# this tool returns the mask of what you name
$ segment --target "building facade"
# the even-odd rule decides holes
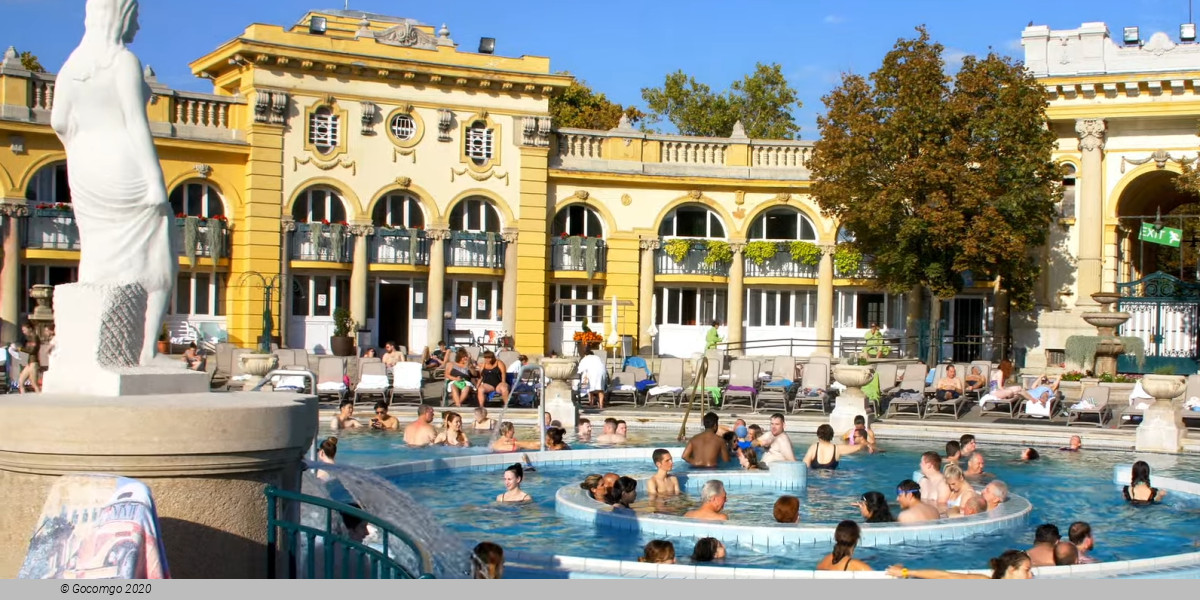
[[[196,75],[213,81],[212,95],[169,90],[147,75],[155,95],[147,108],[177,221],[180,273],[168,326],[176,338],[200,335],[249,347],[260,336],[265,286],[272,286],[273,334],[283,345],[327,353],[336,309],[348,309],[367,345],[395,341],[415,351],[468,330],[472,337],[509,333],[524,352],[571,351],[573,335],[584,327],[631,338],[639,350],[686,357],[702,350],[705,332],[715,319],[729,341],[745,341],[747,354],[837,353],[877,323],[907,351],[917,352],[931,303],[919,290],[897,296],[874,289],[869,259],[854,251],[849,235],[822,214],[809,194],[812,142],[750,139],[737,129],[728,139],[646,134],[623,124],[610,131],[561,129],[549,121],[549,97],[571,83],[542,57],[509,58],[461,51],[446,28],[354,11],[311,12],[293,27],[257,25],[191,64]],[[1193,77],[1200,73],[1190,46],[1121,48],[1098,66],[1088,62],[1116,47],[1101,25],[1065,32],[1033,27],[1025,31],[1027,61],[1047,87],[1051,124],[1061,137],[1056,159],[1074,168],[1061,218],[1044,253],[1047,268],[1034,314],[1012,314],[1012,334],[1030,364],[1043,364],[1068,334],[1088,328],[1077,317],[1092,293],[1142,274],[1141,255],[1121,235],[1121,218],[1150,210],[1153,197],[1196,145]],[[0,208],[4,237],[0,297],[3,341],[14,339],[15,325],[32,310],[31,285],[73,281],[78,253],[62,148],[48,126],[54,76],[25,72],[11,52],[0,70]],[[943,304],[942,355],[960,360],[995,357],[1008,338],[1009,316],[986,281]],[[1142,62],[1123,58],[1136,50]]]

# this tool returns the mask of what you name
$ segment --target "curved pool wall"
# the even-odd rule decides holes
[[[714,579],[887,579],[883,571],[849,572],[714,566],[685,564],[666,565],[511,550],[506,552],[506,576],[545,578],[691,578]],[[390,479],[412,474],[448,470],[493,471],[529,457],[533,464],[596,465],[599,472],[608,468],[598,461],[650,461],[654,448],[619,448],[560,451],[500,453],[443,457],[397,464],[373,469],[377,474]],[[1078,565],[1035,568],[1037,578],[1200,578],[1200,552],[1159,557]],[[1200,484],[1166,477],[1152,476],[1155,487],[1200,496]],[[1128,482],[1131,465],[1115,465],[1113,483],[1124,484]],[[722,479],[739,471],[712,471]],[[868,529],[874,525],[863,525],[864,540]],[[964,572],[988,573],[984,569]],[[680,449],[674,448],[671,454],[678,455]]]

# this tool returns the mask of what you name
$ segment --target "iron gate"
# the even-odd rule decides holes
[[[1131,317],[1120,329],[1119,335],[1142,339],[1145,350],[1145,362],[1140,368],[1134,356],[1128,352],[1119,358],[1118,371],[1150,373],[1170,367],[1175,375],[1197,373],[1199,352],[1197,339],[1200,332],[1200,284],[1187,283],[1174,276],[1158,271],[1139,280],[1115,286],[1120,297],[1116,310],[1130,313]]]

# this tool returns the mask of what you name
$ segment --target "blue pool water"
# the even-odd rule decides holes
[[[1017,461],[1018,447],[982,444],[989,471],[1008,483],[1013,492],[1028,498],[1035,506],[1027,527],[955,541],[923,542],[857,550],[856,556],[879,570],[898,561],[912,567],[983,568],[989,558],[1009,548],[1029,548],[1036,524],[1055,523],[1065,537],[1069,524],[1079,519],[1091,523],[1097,544],[1093,556],[1105,561],[1147,558],[1200,550],[1200,499],[1169,494],[1165,505],[1135,509],[1122,501],[1119,487],[1112,483],[1112,467],[1146,457],[1134,453],[1090,450],[1075,454],[1046,449],[1036,464]],[[493,540],[508,548],[533,552],[617,559],[635,559],[651,537],[625,531],[609,531],[558,516],[553,499],[559,486],[576,483],[589,473],[611,471],[635,477],[649,476],[654,470],[649,461],[608,461],[591,465],[544,465],[528,475],[521,487],[535,499],[528,505],[500,505],[493,501],[503,490],[501,468],[492,473],[461,471],[401,476],[393,481],[446,520],[445,524],[471,541]],[[931,442],[884,442],[885,454],[844,456],[837,472],[811,471],[808,489],[801,495],[803,523],[834,523],[842,519],[862,520],[850,502],[869,489],[883,492],[891,501],[893,515],[899,510],[894,501],[895,484],[913,474],[921,452],[937,445]],[[376,466],[449,454],[486,452],[487,436],[471,437],[476,449],[413,449],[404,447],[399,435],[375,432],[350,432],[339,440],[339,462],[361,466]],[[750,547],[730,547],[725,565],[770,568],[812,568],[830,548],[806,545],[760,551]],[[731,492],[726,509],[732,522],[771,523],[772,493]],[[1156,474],[1200,481],[1196,459],[1152,456]],[[639,446],[677,446],[673,431],[631,431],[631,442]],[[654,505],[640,498],[634,509],[679,514],[694,505],[696,498],[682,498]],[[673,539],[680,559],[690,555],[693,539]],[[793,436],[798,456],[814,440]],[[517,431],[521,439],[533,439],[533,428]],[[677,459],[677,471],[687,472],[687,464]],[[572,443],[573,448],[590,447],[586,444]],[[714,477],[711,470],[699,477]]]

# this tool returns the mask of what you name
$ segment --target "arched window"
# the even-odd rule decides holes
[[[1063,172],[1062,187],[1063,195],[1059,207],[1059,216],[1066,218],[1071,218],[1075,216],[1076,178],[1076,168],[1074,164],[1070,163],[1062,163]]]
[[[320,222],[326,219],[332,223],[346,221],[346,211],[345,206],[338,192],[329,188],[321,187],[312,187],[305,190],[295,201],[292,213],[294,219],[298,222]]]
[[[320,106],[309,115],[309,143],[321,154],[329,154],[339,146],[340,140],[340,129],[339,116],[329,106]]]
[[[41,203],[71,203],[71,193],[69,188],[66,162],[57,162],[40,168],[31,179],[26,191],[26,200]]]
[[[169,198],[172,209],[172,213],[176,215],[183,214],[187,216],[208,217],[223,216],[225,214],[223,201],[215,187],[205,182],[194,181],[181,184],[171,191]]]
[[[465,139],[464,150],[466,157],[478,166],[486,165],[494,157],[494,130],[488,126],[487,122],[483,120],[476,120],[465,131]]]
[[[459,202],[450,213],[449,224],[451,230],[475,232],[500,232],[500,218],[497,211],[488,200],[480,197],[470,197]]]
[[[726,238],[724,226],[717,213],[701,205],[686,205],[671,211],[664,219],[660,227],[659,235],[669,237]]]
[[[749,240],[783,240],[792,241],[796,240],[811,241],[816,241],[817,237],[813,223],[805,214],[798,210],[789,208],[773,208],[760,215],[751,226],[749,233]]]
[[[555,217],[553,235],[557,236],[564,233],[570,236],[578,236],[593,237],[604,234],[602,222],[597,212],[592,208],[579,204],[574,204],[559,210]]]
[[[417,199],[410,194],[400,193],[387,195],[378,202],[373,210],[372,221],[375,226],[385,226],[402,227],[410,229],[417,228],[423,228],[425,224],[423,212]]]

